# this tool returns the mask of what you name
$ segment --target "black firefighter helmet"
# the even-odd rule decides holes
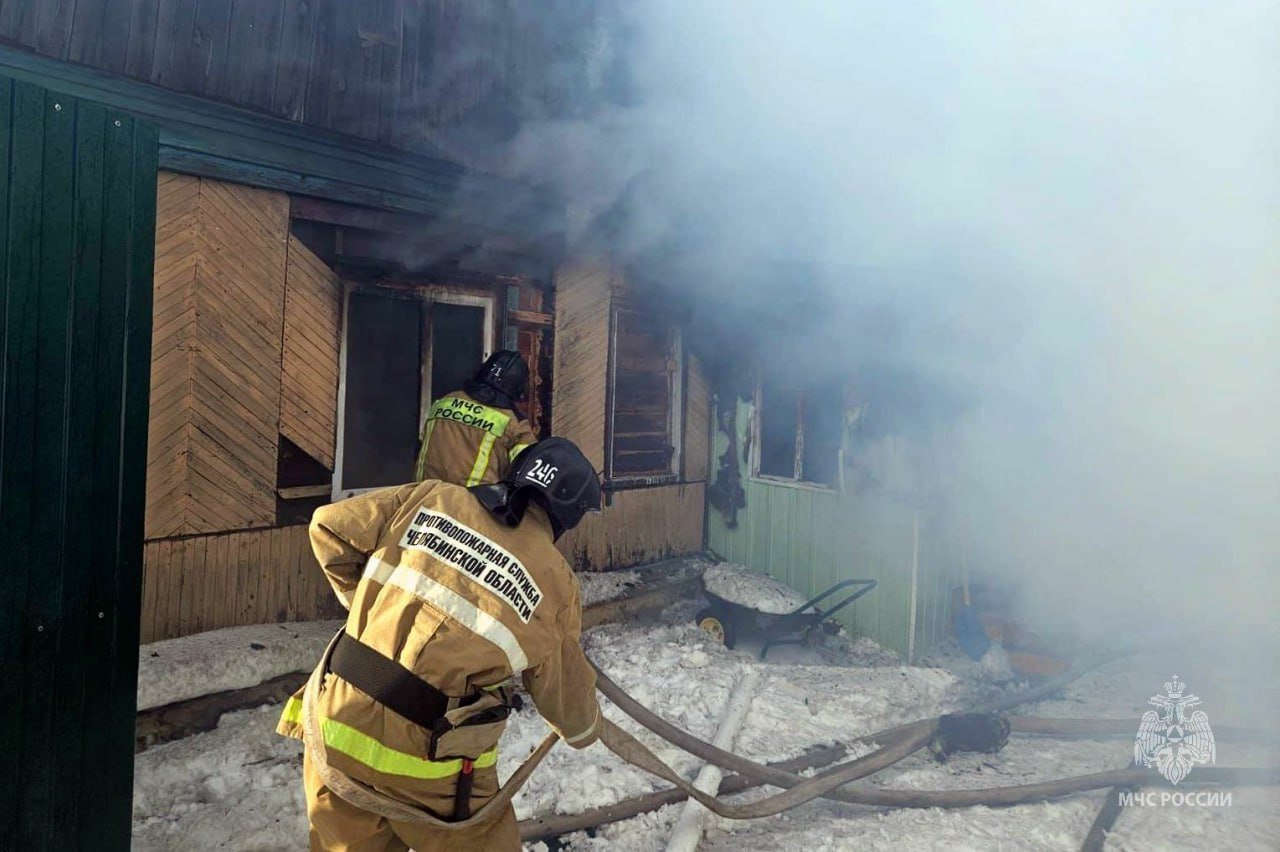
[[[497,405],[504,408],[514,408],[514,403],[523,399],[528,382],[529,370],[522,356],[515,350],[502,350],[491,355],[465,385],[464,390],[482,404]]]
[[[601,504],[601,486],[595,469],[573,442],[564,438],[552,437],[530,445],[515,458],[506,476],[497,484],[473,486],[470,490],[485,507],[500,520],[509,526],[518,526],[531,499],[542,507],[551,521],[555,539],[576,526],[587,512],[599,511]]]

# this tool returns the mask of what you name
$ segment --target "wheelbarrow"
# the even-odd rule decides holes
[[[798,644],[810,647],[817,643],[823,633],[836,634],[840,626],[829,619],[835,614],[875,588],[878,581],[871,579],[849,579],[836,584],[789,613],[767,613],[723,598],[704,589],[704,593],[710,605],[696,613],[695,621],[705,633],[731,650],[743,636],[757,636],[764,640],[759,656],[762,661],[772,646],[787,644]],[[831,607],[824,609],[818,604],[850,587],[858,587]]]

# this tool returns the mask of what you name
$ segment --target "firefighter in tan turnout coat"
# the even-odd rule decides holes
[[[516,850],[521,846],[511,804],[494,818],[455,830],[385,817],[350,802],[325,783],[318,768],[399,803],[410,804],[446,821],[462,821],[497,792],[497,749],[512,699],[506,685],[516,673],[541,714],[569,745],[582,749],[596,740],[601,719],[593,672],[579,644],[581,605],[576,580],[553,541],[600,505],[600,485],[591,465],[571,441],[551,437],[520,454],[503,482],[471,488],[432,480],[376,491],[318,509],[310,528],[313,550],[338,596],[350,610],[346,625],[321,661],[311,685],[289,700],[278,730],[307,742],[303,768],[312,850]]]
[[[515,411],[515,405],[523,397],[528,381],[528,367],[517,351],[505,350],[493,354],[461,390],[433,402],[425,424],[414,474],[414,480],[433,479],[470,486],[496,483],[502,479],[514,458],[536,439],[528,422]]]

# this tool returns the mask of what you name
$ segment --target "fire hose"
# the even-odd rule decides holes
[[[873,735],[870,740],[891,743],[865,757],[837,766],[809,778],[772,768],[720,749],[685,732],[643,707],[597,669],[598,689],[629,716],[660,737],[690,753],[752,779],[788,790],[744,806],[731,806],[697,790],[630,735],[606,721],[602,741],[621,758],[665,779],[718,815],[738,820],[768,816],[820,797],[852,804],[905,808],[1005,806],[1041,801],[1091,789],[1152,783],[1151,773],[1137,769],[1115,770],[1024,785],[978,789],[935,791],[897,790],[861,786],[854,789],[838,789],[851,781],[877,772],[920,750],[929,740],[937,724],[937,719],[916,722]],[[1280,769],[1201,768],[1195,776],[1195,783],[1232,783],[1271,784],[1280,781]],[[994,705],[999,708],[1021,704],[1052,692],[1084,673],[1080,668],[1032,692]]]
[[[775,815],[821,797],[847,803],[877,806],[925,808],[933,807],[1006,806],[1049,799],[1086,790],[1151,783],[1151,774],[1140,770],[1118,770],[1011,787],[945,791],[908,791],[867,787],[841,788],[895,764],[925,747],[937,729],[938,719],[921,720],[862,738],[860,742],[879,742],[882,747],[866,756],[833,767],[808,778],[774,767],[769,767],[714,746],[674,726],[633,699],[597,667],[597,688],[627,715],[663,739],[704,760],[732,770],[749,779],[780,788],[784,791],[744,805],[732,804],[698,790],[630,734],[601,716],[601,742],[625,761],[666,780],[719,816],[734,819],[752,819]],[[500,814],[555,743],[555,734],[549,735],[500,790],[466,821],[445,821],[422,809],[381,794],[328,765],[314,708],[325,668],[322,664],[307,684],[303,710],[304,739],[318,773],[331,790],[354,805],[389,818],[456,830],[485,822]],[[1230,783],[1271,784],[1280,781],[1280,770],[1205,768],[1196,773],[1195,783]],[[1088,667],[1076,669],[1036,690],[993,705],[1000,710],[1050,694],[1084,673]]]

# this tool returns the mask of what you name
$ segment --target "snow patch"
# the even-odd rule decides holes
[[[325,647],[341,625],[340,621],[267,624],[221,629],[140,646],[137,699],[139,711],[219,692],[255,686],[280,675],[311,670],[315,666]]]
[[[586,651],[623,688],[668,720],[706,740],[712,739],[732,685],[745,669],[758,666],[762,678],[734,750],[763,763],[795,757],[811,746],[838,742],[850,746],[849,759],[868,753],[874,746],[850,745],[855,738],[893,725],[973,705],[976,698],[1018,690],[1020,685],[984,682],[980,666],[954,649],[931,655],[936,667],[821,665],[825,657],[813,650],[793,664],[762,663],[711,642],[691,623],[692,604],[671,607],[660,624],[603,625],[584,634]],[[214,731],[147,749],[136,758],[133,847],[144,852],[193,849],[304,850],[307,844],[299,743],[273,734],[279,706],[227,714]],[[996,809],[886,811],[815,801],[785,815],[749,822],[713,820],[701,849],[730,850],[1077,849],[1102,801],[1100,792],[1048,803]],[[1000,754],[957,754],[941,765],[922,752],[864,782],[899,789],[956,789],[1005,786],[1124,767],[1131,757],[1131,739],[1097,740],[1015,736]],[[1280,791],[1269,788],[1237,788],[1232,808],[1125,808],[1109,841],[1109,848],[1280,849]],[[580,752],[559,744],[514,800],[518,817],[582,812],[665,787],[664,783],[624,764],[598,743]],[[1058,696],[1020,710],[1032,715],[1137,719],[1169,668],[1165,661],[1119,660],[1085,675]],[[663,849],[681,807],[676,805],[552,843],[525,848],[643,852]],[[549,731],[533,707],[513,714],[500,748],[499,772],[505,780]],[[604,714],[637,736],[685,777],[695,776],[701,762],[646,733],[605,701]],[[1273,765],[1277,757],[1256,744],[1219,738],[1219,765]],[[228,658],[212,665],[241,666],[250,654],[234,642],[222,646]],[[1209,707],[1215,725],[1237,722],[1225,700]],[[1198,692],[1210,697],[1220,694],[1205,675],[1196,679]],[[762,797],[775,789],[742,793],[738,801]],[[334,625],[315,626],[316,636],[326,639]]]
[[[301,743],[273,733],[281,708],[271,706],[224,715],[216,730],[150,748],[135,757],[132,848],[141,852],[181,852],[208,849],[255,850],[304,850],[307,845],[307,825],[301,777]]]
[[[584,607],[622,597],[630,589],[641,584],[640,573],[633,571],[588,572],[576,574],[580,586],[581,602]]]
[[[740,565],[721,563],[707,568],[703,575],[703,582],[708,592],[727,601],[765,613],[774,614],[784,614],[792,612],[806,603],[808,599],[789,587],[765,575],[755,573]]]

